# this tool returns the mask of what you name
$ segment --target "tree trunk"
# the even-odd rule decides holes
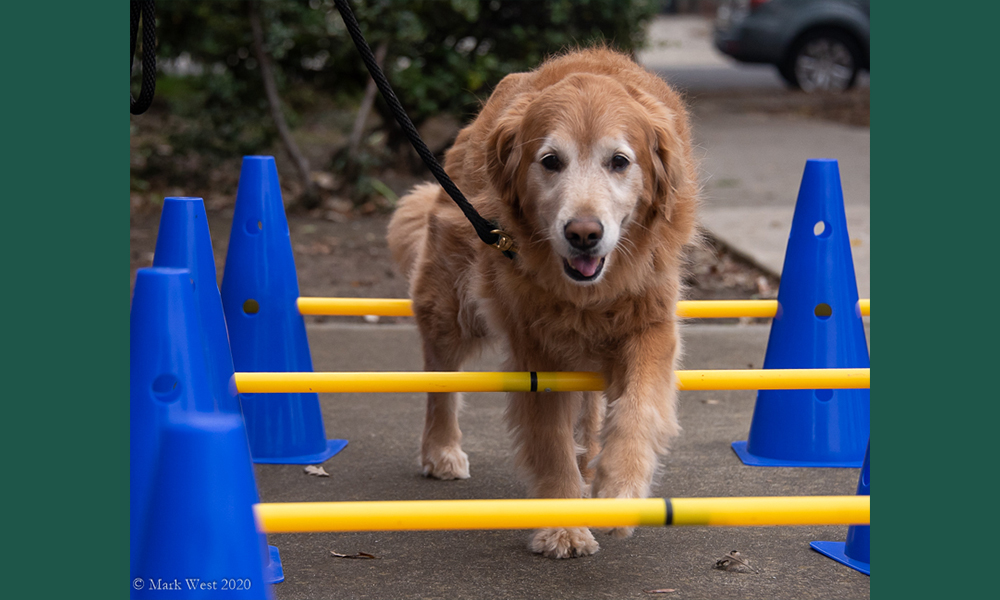
[[[369,78],[363,99],[358,112],[349,140],[349,156],[355,156],[360,144],[361,138],[364,131],[364,126],[373,105],[377,92],[377,88],[373,79]],[[383,41],[378,46],[375,52],[376,62],[381,69],[384,61],[388,46],[387,42]]]
[[[306,208],[315,208],[319,203],[319,198],[311,179],[309,163],[307,159],[303,156],[291,135],[282,111],[280,99],[278,95],[270,60],[264,49],[263,29],[257,1],[247,2],[249,13],[249,17],[253,38],[253,50],[260,67],[261,75],[271,114],[281,140],[298,171],[303,190],[299,203]]]

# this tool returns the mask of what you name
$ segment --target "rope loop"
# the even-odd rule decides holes
[[[140,19],[143,23],[142,46],[143,50],[141,86],[138,101],[130,93],[130,113],[136,115],[144,113],[151,104],[155,90],[156,76],[155,49],[156,45],[155,28],[155,0],[130,0],[131,19],[130,56],[130,73],[134,63],[137,33]]]

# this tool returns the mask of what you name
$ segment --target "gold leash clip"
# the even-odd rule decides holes
[[[513,252],[517,251],[516,245],[512,237],[504,231],[497,229],[491,231],[491,233],[498,235],[498,240],[491,245],[503,252],[509,251]]]

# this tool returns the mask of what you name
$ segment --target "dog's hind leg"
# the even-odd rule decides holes
[[[462,397],[461,393],[433,392],[427,394],[427,407],[421,446],[420,460],[423,475],[443,480],[466,479],[470,477],[468,456],[461,448],[462,435],[458,421],[458,414],[462,404]],[[452,345],[435,343],[439,340],[425,340],[424,345],[425,371],[458,371],[469,350],[465,345]]]
[[[578,465],[574,431],[576,417],[580,410],[581,393],[511,393],[509,399],[507,419],[515,438],[517,464],[530,477],[531,495],[541,498],[581,498],[585,487]],[[598,551],[599,546],[588,528],[549,528],[537,530],[532,536],[529,547],[532,551],[553,558],[564,558],[589,555]]]
[[[428,214],[422,245],[417,248],[400,248],[400,254],[417,253],[410,274],[413,311],[422,339],[425,371],[459,371],[465,360],[478,351],[486,334],[485,326],[479,317],[468,279],[471,266],[469,244],[478,243],[463,237],[464,230],[452,221],[465,218],[456,209],[455,214]],[[420,464],[424,475],[441,479],[465,479],[470,476],[468,458],[461,448],[462,435],[457,421],[463,397],[457,393],[428,393],[427,409],[421,445]],[[432,198],[418,198],[411,201],[431,202]],[[398,221],[404,224],[405,213]]]

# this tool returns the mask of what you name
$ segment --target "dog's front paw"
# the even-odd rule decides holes
[[[451,446],[423,452],[421,462],[423,475],[443,480],[466,479],[470,477],[469,459],[466,453],[457,446]]]
[[[596,553],[599,549],[599,545],[588,528],[549,528],[537,530],[533,535],[529,545],[530,550],[550,558],[570,558],[590,555]]]

